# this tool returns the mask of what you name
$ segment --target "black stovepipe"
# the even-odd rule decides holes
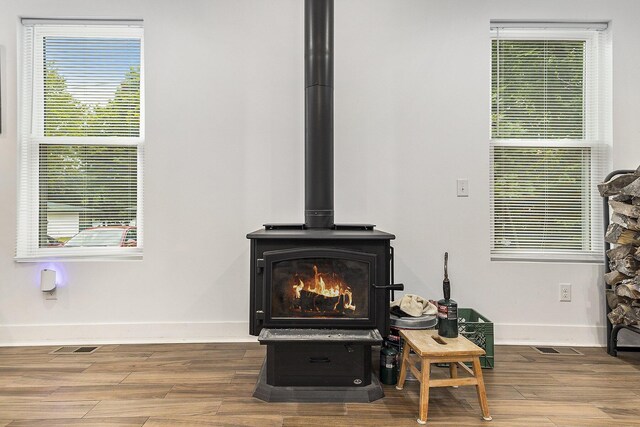
[[[334,7],[333,0],[305,0],[305,7],[305,185],[305,228],[334,228],[334,161],[333,138],[333,30],[334,24],[333,13]]]

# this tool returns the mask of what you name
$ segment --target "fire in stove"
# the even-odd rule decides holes
[[[355,311],[356,307],[353,303],[353,293],[350,286],[344,283],[343,279],[334,273],[320,273],[317,266],[313,265],[314,276],[305,282],[297,273],[294,278],[292,306],[292,310],[300,311],[325,313],[328,312],[340,312],[343,310],[350,310]]]
[[[306,257],[303,250],[300,258],[294,258],[273,262],[270,271],[271,283],[269,299],[271,308],[269,313],[272,318],[282,319],[291,318],[323,319],[329,321],[333,319],[368,319],[370,312],[369,301],[372,290],[370,276],[370,261],[345,258],[319,257]]]

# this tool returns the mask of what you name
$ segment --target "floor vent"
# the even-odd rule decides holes
[[[550,355],[559,355],[564,356],[571,355],[575,356],[584,354],[575,349],[571,347],[559,347],[537,346],[533,346],[532,348],[541,354]]]
[[[63,346],[49,353],[50,354],[60,355],[81,354],[90,354],[96,351],[100,347],[96,346]]]

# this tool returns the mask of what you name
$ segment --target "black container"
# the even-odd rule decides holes
[[[398,351],[391,346],[385,345],[380,350],[380,379],[383,384],[392,385],[397,384],[398,366]]]
[[[443,284],[444,298],[438,301],[438,333],[441,337],[450,338],[454,338],[458,336],[458,303],[450,298],[450,282],[448,278],[448,253],[445,251],[444,276]]]

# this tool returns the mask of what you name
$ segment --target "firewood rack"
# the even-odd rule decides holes
[[[606,319],[607,331],[607,351],[609,355],[617,357],[617,351],[640,351],[640,347],[634,346],[618,346],[618,334],[623,328],[635,333],[640,334],[640,328],[636,326],[624,325],[622,324],[614,325],[609,321],[608,316],[612,309],[610,308],[605,294]],[[603,217],[605,234],[610,222],[609,201],[609,196],[603,197]],[[634,170],[622,169],[616,170],[608,174],[604,181],[607,182],[618,175],[636,172]],[[604,247],[605,274],[611,271],[608,257],[606,252],[611,248],[611,244],[605,240]],[[608,285],[605,281],[605,292],[615,292],[614,286]]]

